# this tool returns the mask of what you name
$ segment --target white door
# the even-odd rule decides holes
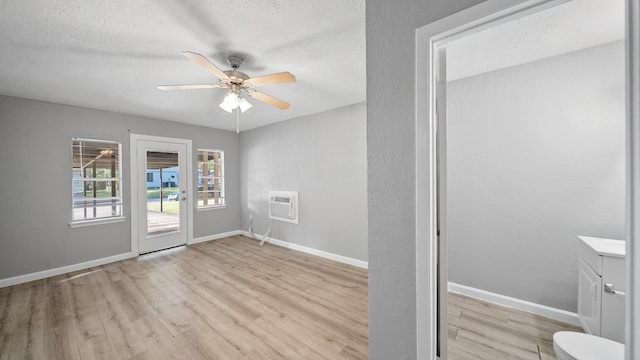
[[[132,135],[132,203],[132,249],[137,248],[139,254],[186,244],[191,233],[190,198],[190,172],[191,144],[189,140],[152,137],[137,135]]]

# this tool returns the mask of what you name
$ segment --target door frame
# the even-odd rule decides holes
[[[438,178],[437,163],[439,153],[436,147],[438,120],[435,109],[438,67],[436,59],[438,47],[450,41],[523,16],[565,3],[573,0],[488,0],[477,5],[417,29],[415,46],[416,56],[415,72],[416,90],[415,106],[416,152],[416,219],[416,313],[417,359],[436,359],[437,339],[437,314],[438,258],[437,215]],[[627,131],[626,135],[627,163],[626,245],[627,249],[626,290],[626,310],[627,314],[625,348],[627,360],[640,357],[640,287],[631,285],[640,283],[640,42],[640,5],[637,0],[626,0],[626,25]],[[439,266],[446,266],[446,261]]]
[[[137,204],[139,181],[146,181],[146,179],[138,179],[138,147],[137,145],[139,141],[150,141],[172,143],[186,145],[186,164],[185,168],[187,185],[185,186],[187,195],[186,204],[186,236],[187,234],[186,244],[192,243],[193,235],[193,162],[192,140],[137,134],[132,133],[130,136],[130,168],[131,182],[130,186],[131,190],[131,252],[137,256],[139,253],[139,219],[141,215]]]

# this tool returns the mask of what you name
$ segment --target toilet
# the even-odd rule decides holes
[[[624,345],[614,341],[593,335],[582,333],[566,331],[560,331],[553,334],[553,347],[558,360],[624,360]]]

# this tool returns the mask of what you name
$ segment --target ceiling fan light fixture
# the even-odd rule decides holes
[[[251,108],[253,105],[243,98],[240,98],[238,101],[239,107],[242,113],[243,113]]]
[[[232,113],[233,109],[234,108],[232,108],[227,104],[224,103],[224,102],[219,105],[223,110],[227,112]]]
[[[237,93],[232,91],[229,91],[225,96],[223,101],[219,106],[224,110],[230,113],[239,106],[239,98]]]

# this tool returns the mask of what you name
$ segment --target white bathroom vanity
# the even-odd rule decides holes
[[[578,236],[579,242],[579,265],[578,318],[585,332],[619,342],[624,344],[625,312],[625,242],[621,240],[615,240],[582,236]]]

